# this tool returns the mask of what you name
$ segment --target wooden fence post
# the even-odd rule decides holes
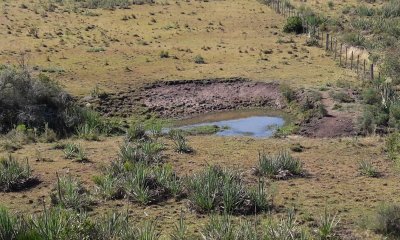
[[[366,71],[366,61],[364,58],[363,65],[363,75],[365,79]]]
[[[339,58],[340,62],[340,66],[342,66],[342,48],[343,44],[341,42],[340,47],[339,56],[340,60]]]
[[[325,50],[328,51],[329,49],[329,33],[327,33],[326,36],[326,46]]]
[[[373,82],[374,78],[374,64],[372,63],[370,67],[371,71],[370,69],[371,73],[370,72],[371,75],[371,79]]]
[[[346,45],[345,52],[345,67],[347,67],[348,53],[348,48]]]
[[[351,71],[353,68],[353,50],[351,53]]]
[[[357,69],[356,70],[358,76],[359,70],[359,63],[360,55],[357,55]]]
[[[331,35],[330,44],[330,50],[333,51],[333,35]]]
[[[334,55],[334,59],[336,62],[337,54],[337,40],[335,37],[335,44]]]

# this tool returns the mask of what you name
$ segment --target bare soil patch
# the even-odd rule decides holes
[[[279,89],[279,84],[275,83],[255,82],[241,78],[229,78],[227,79],[218,79],[196,80],[157,82],[153,84],[146,85],[140,89],[103,96],[96,100],[89,101],[96,104],[98,110],[107,116],[120,116],[124,117],[131,114],[135,111],[143,108],[162,117],[183,118],[206,113],[220,111],[259,107],[268,107],[276,109],[283,109],[285,106],[285,101]]]

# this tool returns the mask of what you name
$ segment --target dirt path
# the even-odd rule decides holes
[[[321,119],[314,120],[309,123],[305,124],[301,132],[305,136],[318,138],[325,137],[330,138],[348,136],[353,136],[357,134],[354,124],[355,115],[346,111],[340,111],[334,109],[335,102],[333,98],[329,94],[329,92],[325,91],[321,93],[322,97],[321,101],[327,111],[327,115]]]

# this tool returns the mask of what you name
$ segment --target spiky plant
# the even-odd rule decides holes
[[[181,210],[179,221],[177,224],[175,224],[173,233],[170,236],[171,240],[185,240],[188,238],[187,233],[187,225],[186,225],[183,211]]]
[[[329,214],[327,208],[325,208],[324,215],[323,214],[320,218],[320,220],[318,223],[318,231],[320,239],[324,239],[323,240],[327,239],[331,239],[334,235],[334,231],[337,225],[340,221],[340,219],[338,219],[336,214],[334,215]]]
[[[32,177],[32,171],[26,158],[26,163],[21,163],[11,155],[9,155],[4,158],[0,158],[0,191],[11,191],[20,189],[27,186],[28,184],[36,179]]]
[[[289,152],[285,151],[281,151],[276,155],[268,155],[264,153],[260,152],[259,155],[259,161],[258,172],[262,175],[273,177],[279,177],[278,175],[282,173],[286,175],[285,171],[292,175],[301,175],[303,172],[302,164],[300,160],[291,156]]]

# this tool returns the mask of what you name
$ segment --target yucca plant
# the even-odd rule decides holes
[[[87,123],[85,123],[77,127],[76,132],[76,133],[79,138],[91,141],[97,141],[101,138],[99,138],[99,134],[100,134],[98,129],[97,126],[94,126],[94,127]]]
[[[202,238],[205,240],[223,239],[226,240],[235,240],[235,223],[234,225],[230,216],[226,214],[222,215],[224,216],[217,216],[213,215],[210,217],[210,221],[209,221],[201,232]]]
[[[153,221],[146,221],[142,226],[138,227],[137,228],[136,236],[135,239],[140,240],[156,240],[160,238],[160,233],[156,230],[157,224]]]
[[[285,151],[281,151],[276,155],[268,155],[264,153],[260,152],[259,155],[259,161],[258,172],[262,175],[272,177],[281,178],[290,177],[286,175],[292,175],[297,176],[302,174],[303,172],[302,164],[300,160],[291,156],[289,152]]]
[[[233,212],[237,207],[239,205],[242,203],[246,195],[243,184],[240,180],[240,177],[235,174],[236,173],[228,172],[224,172],[224,173],[221,180],[222,180],[222,195],[224,210],[227,213],[233,213]]]
[[[61,177],[60,178],[57,173],[57,183],[51,194],[52,203],[57,206],[64,208],[78,210],[87,210],[91,204],[91,200],[90,199],[87,191],[83,187],[80,181],[79,181],[68,174]]]
[[[12,155],[8,155],[8,157],[0,158],[0,191],[9,191],[18,190],[25,187],[38,180],[32,176],[32,171],[26,158],[26,163],[22,163],[15,159]]]
[[[99,176],[95,176],[93,179],[96,185],[96,193],[106,200],[113,199],[117,199],[122,198],[124,193],[123,192],[122,181],[120,178],[109,173],[105,173],[104,175]]]
[[[295,214],[293,209],[289,209],[288,213],[286,218],[283,218],[276,222],[270,221],[267,226],[266,228],[265,235],[265,239],[272,240],[283,240],[281,239],[290,240],[305,240],[312,239],[299,225],[296,219]]]
[[[145,138],[146,134],[145,128],[143,124],[137,123],[130,126],[126,133],[126,137],[128,141],[140,140],[144,138]]]
[[[133,199],[133,200],[145,205],[149,203],[152,199],[151,198],[150,190],[147,182],[150,174],[151,174],[150,169],[150,168],[143,164],[135,164],[133,168],[133,170],[128,173],[127,174],[125,178],[125,191],[129,198]]]
[[[21,221],[17,218],[10,214],[4,207],[0,207],[0,240],[12,240],[17,239],[20,233],[21,229]]]
[[[191,202],[199,211],[208,213],[212,211],[216,206],[217,200],[217,196],[219,191],[220,185],[220,170],[215,167],[208,167],[207,169],[189,178],[187,183],[188,187],[189,194],[189,198]]]
[[[320,239],[324,239],[323,240],[327,239],[331,239],[334,235],[334,230],[339,222],[340,222],[340,219],[337,218],[337,215],[333,215],[329,214],[327,208],[325,208],[324,215],[323,214],[320,218],[320,220],[318,223],[318,231]]]
[[[64,147],[64,154],[66,159],[74,159],[78,161],[87,161],[88,159],[84,149],[83,148],[80,144],[71,143],[67,143]]]
[[[271,207],[271,203],[272,195],[267,189],[264,181],[259,179],[258,181],[258,185],[250,192],[250,198],[253,203],[254,201],[255,212],[262,211],[269,209]]]
[[[171,240],[184,240],[188,239],[187,232],[187,225],[186,225],[183,211],[181,210],[179,221],[177,224],[175,224],[173,233],[170,236]]]
[[[30,223],[33,229],[40,237],[35,239],[44,239],[48,240],[63,239],[83,239],[83,236],[80,236],[81,232],[77,230],[79,230],[86,221],[87,218],[85,214],[78,214],[72,211],[66,210],[59,208],[52,208],[48,209],[45,207],[43,212],[32,217]]]
[[[165,187],[170,191],[172,195],[176,197],[180,195],[182,191],[182,182],[181,180],[176,174],[173,170],[171,165],[161,165],[163,166],[158,166],[154,168],[154,173],[155,177],[159,183]]]
[[[186,137],[185,137],[181,131],[171,131],[170,134],[175,146],[175,151],[179,152],[180,153],[191,153],[193,152],[193,148],[188,145]]]
[[[366,160],[363,160],[359,161],[359,168],[360,174],[365,176],[372,177],[377,177],[379,176],[379,172],[376,170],[371,161]]]
[[[127,162],[133,162],[133,163],[137,162],[148,163],[148,164],[158,162],[162,159],[161,151],[165,148],[161,143],[150,141],[139,142],[134,144],[126,141],[120,146],[119,156],[122,161]]]
[[[97,218],[94,227],[95,236],[94,239],[135,239],[136,233],[131,223],[127,214],[123,213],[113,212],[114,213],[109,213]]]

